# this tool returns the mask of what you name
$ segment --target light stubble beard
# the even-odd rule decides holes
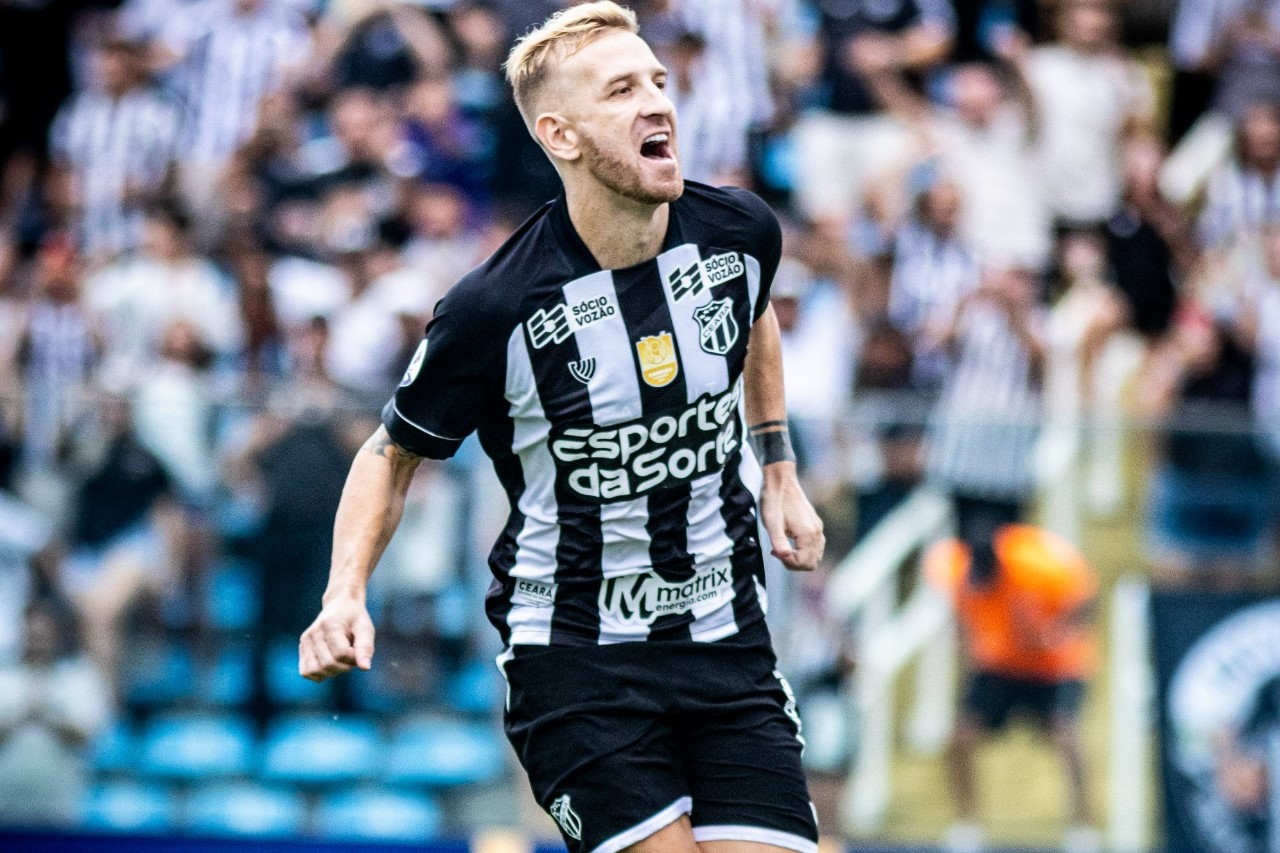
[[[674,186],[656,190],[647,188],[639,171],[619,155],[600,146],[591,137],[582,136],[580,143],[587,169],[599,183],[620,196],[644,204],[658,205],[675,201],[683,194],[683,181],[678,161],[675,161],[676,179]]]

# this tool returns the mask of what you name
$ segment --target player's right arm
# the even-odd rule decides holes
[[[374,627],[366,606],[366,584],[400,522],[409,485],[422,457],[395,444],[384,426],[380,426],[356,455],[346,481],[336,516],[330,575],[319,615],[301,636],[299,651],[299,669],[302,676],[317,682],[357,668],[369,670],[374,652]]]

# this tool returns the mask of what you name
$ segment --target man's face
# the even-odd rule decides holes
[[[1075,47],[1088,50],[1103,47],[1109,43],[1115,28],[1115,15],[1110,5],[1099,0],[1075,0],[1063,8],[1061,23],[1061,34],[1064,41]]]
[[[585,167],[598,182],[619,195],[645,204],[659,204],[676,200],[683,193],[683,180],[677,154],[675,109],[665,93],[667,73],[642,38],[630,33],[619,31],[606,34],[562,62],[548,86],[547,111],[557,112],[568,121],[577,137],[577,151]]]

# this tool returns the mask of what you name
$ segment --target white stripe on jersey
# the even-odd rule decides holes
[[[748,292],[751,311],[750,315],[753,321],[757,314],[757,305],[760,294],[761,270],[759,262],[753,255],[744,255],[746,265]]]
[[[516,539],[517,551],[510,575],[554,585],[557,564],[556,552],[559,541],[558,508],[555,492],[555,469],[546,440],[550,427],[540,401],[522,325],[513,331],[508,343],[508,370],[505,394],[510,403],[510,415],[513,420],[513,450],[519,457],[526,487],[518,502],[518,508],[524,517],[524,523]],[[507,621],[511,631],[510,644],[550,645],[553,606],[521,604],[513,600]]]
[[[633,420],[643,415],[642,399],[630,349],[619,344],[627,339],[627,333],[611,271],[601,271],[566,284],[562,289],[569,309],[587,300],[604,299],[615,309],[611,316],[580,328],[575,337],[581,360],[594,360],[596,375],[609,380],[591,382],[587,384],[594,424],[603,425]],[[648,517],[648,497],[642,497],[627,501],[601,505],[601,530],[603,541],[601,565],[603,578],[625,575],[647,570],[651,563],[649,548],[651,538],[646,529]]]
[[[701,260],[697,247],[687,244],[660,255],[657,260],[669,311],[673,319],[675,338],[685,376],[688,402],[692,403],[705,394],[718,394],[728,388],[728,371],[724,357],[705,351],[699,343],[700,326],[693,316],[692,310],[711,301],[708,293],[678,303],[673,293],[672,281],[681,271],[696,266]],[[722,475],[717,471],[692,482],[688,516],[688,550],[697,565],[727,556],[733,549],[721,517],[723,504],[719,494]],[[739,334],[746,334],[748,330],[739,330]]]
[[[720,393],[729,387],[727,366],[724,356],[704,350],[699,342],[701,327],[693,315],[693,310],[712,301],[709,284],[696,295],[677,302],[673,290],[672,280],[678,278],[681,271],[697,267],[702,259],[696,246],[686,243],[658,256],[657,262],[668,309],[672,317],[676,342],[687,388],[687,401],[693,402],[703,395]],[[741,329],[738,334],[746,334],[749,330]]]

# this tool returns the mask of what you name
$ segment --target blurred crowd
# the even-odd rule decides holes
[[[512,40],[558,8],[553,0],[0,0],[0,677],[29,687],[0,689],[0,779],[30,779],[54,764],[67,768],[61,795],[7,784],[0,794],[26,822],[67,819],[84,743],[121,707],[137,712],[133,664],[140,635],[176,637],[196,649],[223,626],[210,579],[236,561],[249,566],[260,610],[243,628],[257,664],[241,705],[266,722],[278,709],[264,661],[308,624],[325,583],[331,520],[350,456],[372,427],[441,295],[558,189],[554,171],[526,132],[502,79],[501,63]],[[783,218],[786,255],[773,287],[800,463],[829,523],[837,559],[920,483],[936,483],[953,496],[960,540],[988,545],[999,526],[1025,519],[1046,471],[1038,450],[1047,423],[1084,423],[1095,508],[1115,510],[1124,478],[1117,424],[1137,422],[1152,440],[1144,521],[1147,556],[1160,583],[1240,587],[1267,583],[1274,565],[1280,425],[1280,0],[635,0],[643,35],[670,70],[685,177],[754,188]],[[403,674],[429,706],[437,682],[493,651],[477,616],[486,538],[502,518],[474,451],[447,465],[423,466],[400,539],[382,570],[381,629],[423,656]]]

